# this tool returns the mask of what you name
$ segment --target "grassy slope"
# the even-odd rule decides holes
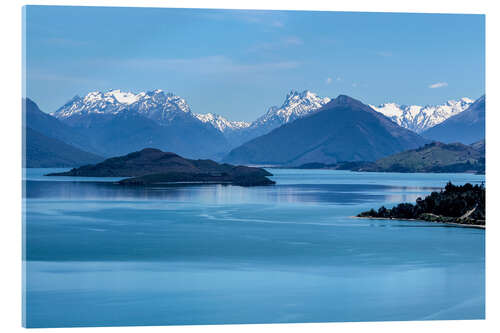
[[[418,149],[405,151],[404,152],[389,156],[376,161],[376,167],[382,170],[390,171],[391,170],[411,171],[415,172],[444,171],[448,168],[459,167],[459,165],[466,165],[472,169],[477,171],[481,162],[481,158],[484,158],[484,152],[471,146],[466,145],[459,143],[445,144],[434,142]]]

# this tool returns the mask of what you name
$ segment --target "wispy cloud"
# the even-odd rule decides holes
[[[392,52],[386,51],[380,51],[376,52],[377,55],[381,57],[391,57],[393,56]]]
[[[75,47],[80,46],[85,46],[89,44],[89,42],[88,41],[84,41],[71,39],[54,37],[55,38],[48,38],[44,40],[47,44],[61,46]]]
[[[341,77],[327,77],[325,81],[326,84],[331,84],[335,81],[339,82],[343,80],[342,79]]]
[[[274,27],[281,28],[285,26],[284,22],[277,20],[274,21],[270,24]]]
[[[286,14],[281,12],[261,10],[257,11],[253,10],[214,10],[216,11],[211,11],[201,14],[203,17],[214,20],[220,21],[224,21],[228,20],[260,25],[279,29],[285,27],[286,23]]]
[[[275,15],[277,14],[272,12],[266,11],[260,11],[256,12],[255,11],[251,12],[245,12],[238,17],[241,19],[249,23],[253,23],[272,27],[277,28],[281,28],[285,27],[285,24],[283,15]]]
[[[257,73],[261,73],[294,69],[300,66],[299,61],[282,61],[272,62],[244,63],[238,62],[225,56],[208,56],[210,57],[190,58],[159,58],[137,59],[130,59],[119,61],[113,61],[112,63],[128,68],[165,70],[189,73],[206,74],[234,74]]]
[[[447,82],[439,82],[432,84],[427,87],[433,89],[440,88],[448,86],[448,83]]]
[[[270,42],[264,42],[258,43],[250,47],[248,51],[252,52],[267,51],[275,50],[284,48],[300,46],[304,44],[303,40],[298,37],[294,36],[287,36],[289,37],[282,38],[276,41]]]
[[[290,36],[285,38],[281,41],[286,45],[302,45],[304,44],[303,40],[298,37],[294,36]]]

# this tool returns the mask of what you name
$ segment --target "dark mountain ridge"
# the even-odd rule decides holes
[[[29,168],[69,167],[79,166],[91,163],[96,163],[103,160],[103,157],[87,152],[56,139],[48,137],[29,127],[25,128],[25,154],[24,167]]]
[[[24,119],[24,130],[23,134],[25,159],[23,162],[24,167],[32,168],[39,167],[73,167],[91,163],[95,163],[104,159],[99,154],[99,150],[91,145],[87,137],[40,110],[36,103],[28,98],[22,100],[23,113]]]
[[[25,122],[25,126],[30,128],[47,137],[61,141],[76,148],[96,154],[100,155],[103,153],[96,146],[92,146],[89,142],[89,138],[76,129],[67,125],[50,115],[42,111],[35,102],[28,98],[22,100],[23,111]]]

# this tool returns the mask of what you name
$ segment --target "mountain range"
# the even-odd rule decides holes
[[[272,106],[261,116],[252,122],[232,121],[216,113],[193,113],[185,99],[173,94],[158,90],[135,93],[116,90],[105,92],[94,91],[83,97],[76,96],[60,108],[51,114],[58,119],[69,125],[79,127],[89,127],[92,123],[91,118],[98,122],[123,113],[135,113],[151,120],[162,126],[170,126],[181,118],[198,126],[203,124],[221,134],[226,138],[225,148],[234,148],[249,140],[268,133],[275,128],[315,112],[331,100],[327,97],[321,97],[314,93],[307,90],[300,92],[293,90],[289,92],[280,106]],[[377,106],[370,105],[374,110],[383,114],[404,128],[420,133],[463,111],[474,102],[470,99],[465,97],[459,100],[450,100],[443,104],[423,106],[415,105],[400,105],[393,103],[388,103]],[[213,154],[210,150],[207,155]]]
[[[447,143],[456,142],[460,142],[470,144],[485,138],[485,97],[484,95],[477,100],[466,110],[456,115],[451,117],[439,124],[423,132],[422,135],[430,139]]]
[[[83,97],[76,96],[50,115],[81,133],[85,133],[89,141],[102,155],[107,156],[121,155],[147,147],[156,148],[168,151],[173,151],[188,157],[200,157],[204,158],[222,156],[229,148],[227,140],[220,131],[209,124],[202,122],[191,111],[184,99],[161,90],[157,90],[135,94],[118,90],[113,90],[105,93],[99,92],[92,92]]]
[[[374,110],[383,114],[402,127],[409,129],[417,133],[420,133],[434,126],[435,126],[449,118],[462,112],[468,108],[474,101],[474,100],[465,97],[458,100],[450,100],[443,104],[422,106],[416,105],[399,105],[395,103],[386,103],[378,106],[370,105]]]
[[[424,145],[428,141],[414,132],[401,127],[380,113],[359,101],[344,95],[339,95],[314,113],[281,126],[266,134],[250,141],[231,151],[224,160],[234,163],[269,165],[283,165],[294,166],[312,162],[335,163],[341,161],[365,161],[374,160],[394,153]]]
[[[252,122],[231,121],[215,113],[193,113],[185,99],[176,95],[159,90],[136,93],[113,90],[105,92],[94,91],[82,97],[76,96],[50,114],[40,111],[33,101],[26,99],[26,126],[49,138],[55,139],[88,153],[104,157],[121,155],[148,147],[179,153],[188,158],[208,158],[219,160],[225,158],[229,152],[255,139],[266,135],[274,130],[315,114],[323,110],[332,100],[327,97],[321,97],[307,90],[302,92],[290,91],[280,106],[271,106],[263,115]],[[463,113],[473,101],[467,98],[463,98],[457,101],[449,101],[443,105],[431,106],[400,106],[390,102],[377,107],[369,105],[364,106],[384,118],[391,120],[400,127],[407,128],[428,138],[434,139],[427,135],[429,126],[441,123]],[[404,144],[400,149],[407,148]],[[417,143],[424,142],[418,139]]]

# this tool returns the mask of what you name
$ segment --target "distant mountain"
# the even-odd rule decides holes
[[[327,97],[322,98],[307,90],[300,92],[292,90],[287,95],[281,107],[275,106],[270,107],[265,114],[257,119],[249,126],[249,130],[258,130],[261,136],[264,132],[268,132],[273,129],[313,113],[331,101],[331,99]]]
[[[273,106],[268,109],[266,113],[251,123],[243,122],[230,121],[220,115],[210,114],[197,114],[196,116],[204,122],[209,123],[215,128],[224,133],[232,145],[238,145],[257,137],[268,133],[275,128],[312,113],[319,109],[331,100],[329,97],[320,97],[316,94],[307,90],[300,92],[292,90],[287,95],[281,106]],[[388,103],[377,106],[370,105],[374,110],[383,114],[402,127],[406,128],[418,133],[438,124],[452,116],[457,114],[463,111],[471,105],[474,101],[466,97],[456,100],[451,100],[443,104],[422,106],[414,105],[399,105],[395,103]]]
[[[80,126],[84,121],[88,115],[116,115],[126,111],[136,113],[161,124],[167,124],[177,115],[182,113],[191,115],[191,110],[184,99],[171,93],[167,93],[159,89],[153,91],[143,92],[136,94],[119,90],[113,90],[106,92],[95,91],[90,93],[83,97],[76,96],[53,113],[52,115],[68,124]]]
[[[190,109],[185,100],[172,94],[157,90],[135,94],[118,90],[114,90],[107,92],[92,92],[83,97],[76,96],[63,106],[51,114],[64,123],[86,134],[92,144],[100,147],[107,156],[123,154],[148,147],[178,152],[189,157],[208,157],[215,158],[227,152],[229,148],[228,142],[220,131],[200,120]]]
[[[210,158],[219,160],[231,150],[253,139],[269,133],[276,128],[312,114],[316,112],[332,100],[327,97],[320,97],[307,90],[300,92],[292,90],[287,95],[281,106],[271,106],[264,115],[251,122],[231,121],[215,113],[193,113],[186,100],[176,95],[158,89],[137,93],[112,90],[105,92],[92,92],[83,97],[76,96],[50,115],[42,114],[46,118],[59,121],[57,126],[33,126],[32,128],[47,136],[56,138],[78,148],[104,156],[110,156],[122,154],[148,147],[177,152],[191,158]],[[401,106],[389,103],[373,108],[403,127],[419,132],[448,118],[463,111],[472,101],[466,98],[457,101],[450,101],[440,106]],[[57,135],[48,135],[45,128],[57,128]]]
[[[131,185],[159,185],[172,182],[177,183],[181,182],[192,183],[219,183],[246,186],[271,185],[275,182],[268,179],[272,174],[263,169],[243,166],[235,166],[227,164],[220,164],[208,159],[202,160],[186,159],[174,153],[149,148],[122,156],[114,157],[94,165],[87,165],[65,172],[48,174],[48,176],[125,177],[133,177],[121,181],[120,184]]]
[[[206,114],[194,114],[198,119],[204,123],[209,124],[221,132],[226,133],[243,129],[250,127],[250,123],[241,121],[230,121],[220,115],[211,113]]]
[[[67,167],[75,167],[98,162],[103,160],[104,158],[91,153],[86,152],[65,143],[57,139],[48,137],[29,127],[25,128],[25,156],[24,167],[31,168]]]
[[[456,142],[460,142],[468,144],[481,140],[485,138],[485,97],[484,95],[477,100],[464,111],[429,129],[420,134],[425,137],[430,139],[447,143]]]
[[[231,143],[232,148],[236,147],[255,138],[266,134],[270,132],[274,129],[315,112],[328,103],[331,99],[327,97],[320,97],[313,93],[307,90],[300,92],[292,90],[286,96],[284,101],[281,106],[273,106],[268,109],[265,114],[258,118],[246,127],[240,129],[236,131],[229,132],[227,135],[228,139]]]
[[[399,125],[415,132],[420,133],[444,121],[449,118],[462,112],[468,108],[474,101],[465,97],[458,100],[450,100],[443,104],[422,106],[416,105],[399,105],[395,103],[388,103],[377,106],[370,105],[374,110],[383,114]]]
[[[333,163],[341,161],[366,161],[373,160],[408,149],[419,147],[428,142],[415,133],[399,126],[381,114],[361,102],[344,95],[340,95],[336,98],[311,114],[288,123],[274,130],[267,134],[254,139],[231,151],[225,159],[229,162],[248,164],[277,165],[299,165],[310,162]]]
[[[37,104],[28,98],[22,101],[23,110],[25,117],[25,126],[30,128],[43,135],[50,138],[56,139],[74,147],[97,154],[102,153],[98,147],[92,146],[87,137],[79,131],[67,125],[50,115],[40,110]]]
[[[268,109],[266,113],[251,123],[236,121],[230,121],[219,115],[210,113],[206,114],[197,114],[196,117],[205,123],[209,124],[222,133],[227,139],[232,149],[254,138],[268,133],[272,130],[282,125],[314,112],[330,101],[330,98],[322,98],[307,90],[300,92],[292,90],[287,95],[281,106],[273,106]]]
[[[93,144],[97,144],[108,155],[114,155],[140,149],[147,145],[167,150],[174,150],[184,155],[192,157],[220,157],[231,149],[249,140],[261,135],[266,134],[275,128],[313,112],[329,102],[330,98],[322,98],[307,90],[302,92],[292,91],[287,95],[282,105],[270,107],[265,114],[253,122],[230,121],[222,116],[214,113],[197,114],[193,113],[185,100],[178,96],[158,89],[153,91],[136,93],[113,90],[106,92],[92,92],[83,97],[76,96],[51,114],[65,124],[77,128],[90,135]],[[163,136],[157,138],[157,132],[153,131],[141,139],[140,134],[134,131],[133,136],[138,140],[135,145],[122,144],[117,137],[113,142],[100,143],[99,133],[89,133],[93,127],[105,132],[104,122],[111,125],[116,119],[125,115],[133,118],[132,114],[141,116],[163,127],[168,127],[171,134],[168,139]],[[196,133],[201,141],[197,141],[193,138],[187,142],[181,143],[184,132]],[[147,124],[135,117],[136,121],[144,127],[152,127],[151,123]],[[117,150],[119,146],[127,149]],[[130,124],[136,128],[139,124]],[[126,125],[121,121],[121,126]],[[164,145],[158,144],[165,141]]]

